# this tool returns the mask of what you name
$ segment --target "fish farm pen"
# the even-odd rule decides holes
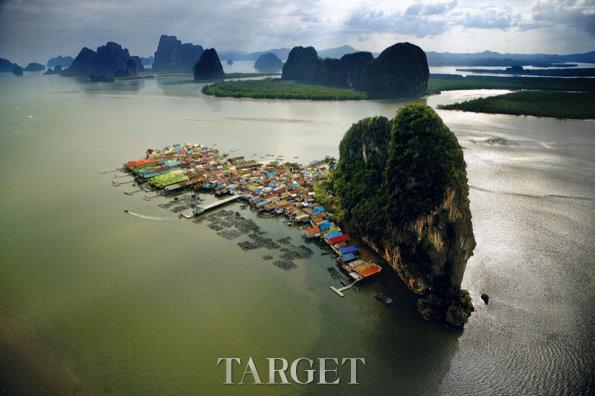
[[[265,249],[269,252],[261,258],[284,270],[297,269],[296,261],[310,257],[314,253],[308,246],[292,244],[288,238],[273,240],[252,220],[244,217],[238,212],[221,209],[225,205],[241,200],[243,209],[249,207],[258,213],[287,217],[289,224],[302,226],[304,240],[321,242],[324,248],[336,255],[336,262],[349,278],[341,278],[342,289],[330,288],[339,295],[355,284],[380,272],[383,268],[375,263],[360,259],[359,249],[351,243],[351,239],[333,220],[334,216],[317,203],[313,185],[330,173],[329,164],[322,162],[306,166],[290,162],[246,160],[243,156],[233,156],[203,145],[189,144],[178,144],[158,149],[147,149],[144,158],[128,161],[121,167],[101,174],[121,171],[125,174],[113,176],[112,184],[116,187],[133,184],[139,187],[135,191],[125,193],[130,195],[144,191],[144,199],[148,201],[157,197],[173,197],[170,201],[158,206],[178,214],[180,218],[206,217],[208,227],[224,238],[231,241],[247,235],[247,240],[236,243],[242,250]],[[199,196],[200,192],[211,192],[219,199],[206,205]],[[332,277],[336,279],[341,277],[334,267],[328,269]]]

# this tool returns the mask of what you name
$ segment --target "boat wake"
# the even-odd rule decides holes
[[[126,211],[124,212],[132,216],[143,219],[148,220],[162,221],[169,220],[176,220],[172,218],[165,218],[150,216],[137,213],[129,211]]]
[[[582,196],[576,196],[556,194],[549,194],[541,195],[522,193],[515,192],[497,191],[492,190],[478,187],[470,185],[470,189],[491,193],[508,195],[524,197],[528,198],[541,199],[546,199],[550,198],[559,199],[568,199],[588,201],[595,201],[591,198]]]
[[[482,144],[490,146],[518,146],[521,144],[517,141],[508,139],[501,137],[489,137],[491,138],[477,139],[470,139],[471,142],[475,144]]]

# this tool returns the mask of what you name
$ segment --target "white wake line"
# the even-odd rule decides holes
[[[567,195],[555,194],[551,194],[539,195],[523,193],[516,192],[502,191],[496,191],[488,189],[477,187],[472,185],[468,185],[470,189],[497,194],[510,195],[524,197],[528,198],[543,199],[551,198],[566,199],[571,199],[589,201],[593,201],[593,199],[588,197]]]
[[[163,221],[168,220],[176,220],[172,218],[167,218],[155,217],[141,214],[130,211],[125,212],[131,215],[142,219],[149,220]]]

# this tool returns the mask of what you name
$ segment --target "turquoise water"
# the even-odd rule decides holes
[[[187,394],[250,393],[397,393],[408,394],[459,393],[574,393],[586,390],[593,365],[593,230],[595,149],[594,123],[439,111],[466,150],[477,247],[464,279],[477,308],[464,332],[453,332],[423,321],[415,310],[415,300],[390,272],[340,299],[328,287],[337,283],[326,271],[334,261],[310,244],[314,254],[291,271],[283,271],[262,259],[267,250],[246,251],[212,231],[206,222],[183,221],[157,205],[164,200],[143,201],[140,195],[124,195],[134,187],[111,187],[112,176],[99,173],[141,156],[146,148],[180,142],[202,143],[257,159],[280,155],[304,163],[337,153],[338,142],[351,123],[369,115],[394,115],[401,103],[388,101],[332,102],[236,100],[201,96],[200,86],[180,77],[93,85],[55,76],[27,75],[23,78],[0,75],[0,349],[0,383],[4,388],[61,393]],[[367,364],[359,373],[360,386],[224,386],[224,369],[215,365],[218,357],[246,358],[253,356],[262,368],[265,357],[365,357]],[[261,219],[236,205],[230,208],[253,220],[273,239],[289,238],[294,244],[303,244],[299,230],[287,227],[281,219]],[[429,105],[489,93],[459,92],[427,98]],[[372,298],[379,292],[395,295],[399,305],[388,309]],[[491,144],[486,138],[505,138],[506,145]],[[490,294],[490,306],[482,305],[479,294]],[[124,209],[160,220],[125,215]]]

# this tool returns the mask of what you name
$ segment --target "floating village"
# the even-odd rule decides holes
[[[285,270],[296,269],[295,260],[307,258],[314,253],[305,245],[296,246],[286,238],[275,241],[267,237],[255,222],[223,207],[233,202],[242,201],[241,209],[249,208],[264,216],[285,216],[289,224],[301,227],[305,241],[316,242],[330,254],[334,254],[338,266],[347,277],[342,276],[334,267],[327,268],[333,278],[341,281],[342,288],[330,287],[337,295],[344,296],[343,292],[363,280],[379,273],[383,269],[380,265],[362,259],[358,248],[334,221],[334,215],[317,204],[313,185],[328,174],[330,165],[323,161],[305,166],[291,162],[246,160],[243,156],[232,156],[211,147],[193,144],[177,144],[159,149],[147,149],[144,158],[129,161],[121,167],[102,173],[107,174],[119,171],[124,173],[113,176],[112,186],[135,185],[138,189],[124,192],[129,195],[144,193],[144,199],[148,201],[158,197],[172,198],[167,202],[158,206],[176,212],[180,218],[206,218],[209,227],[226,239],[233,240],[245,234],[250,238],[237,244],[244,250],[263,248],[280,252],[279,258],[269,254],[262,258]],[[212,193],[218,198],[207,204],[199,195],[206,192]]]

